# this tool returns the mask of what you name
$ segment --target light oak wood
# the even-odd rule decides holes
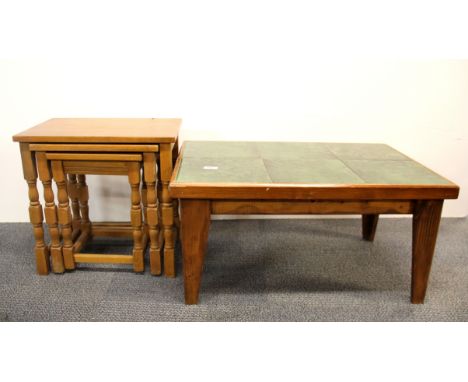
[[[61,161],[52,160],[51,163],[53,177],[58,189],[58,218],[60,225],[63,242],[62,252],[65,269],[70,270],[76,269],[73,257],[73,251],[72,228],[71,224],[72,220],[71,210],[69,204],[69,197],[67,191],[67,179]]]
[[[75,255],[81,251],[85,246],[87,242],[91,237],[91,233],[89,230],[85,230],[80,233],[80,234],[74,241],[73,247],[73,251],[74,255]]]
[[[54,194],[52,187],[52,178],[50,164],[46,158],[46,154],[42,152],[37,152],[36,155],[37,166],[39,177],[43,185],[44,191],[44,196],[45,204],[44,208],[45,218],[51,239],[50,252],[52,267],[52,271],[55,273],[62,273],[65,271],[59,227],[58,226],[58,219],[57,208],[55,203]]]
[[[173,152],[173,145],[169,144],[160,144],[160,168],[161,190],[161,201],[162,223],[164,234],[164,274],[169,277],[175,277],[175,242],[176,238],[174,226],[174,208],[171,197],[169,193],[169,184],[172,174],[172,168],[173,160],[172,156]]]
[[[47,197],[46,206],[52,226],[53,240],[50,247],[57,247],[57,219],[64,230],[62,252],[66,247],[75,256],[93,236],[133,237],[134,243],[133,260],[134,270],[139,272],[144,269],[144,252],[149,237],[153,238],[150,253],[152,263],[157,264],[157,252],[161,252],[164,241],[163,237],[167,239],[167,265],[170,275],[173,264],[175,234],[171,236],[171,221],[167,217],[165,230],[158,229],[161,220],[158,205],[158,196],[162,196],[162,183],[150,175],[139,193],[140,169],[144,165],[143,154],[150,154],[152,159],[147,166],[162,167],[171,170],[178,150],[177,137],[180,124],[180,119],[54,119],[45,122],[13,137],[14,141],[20,142],[24,176],[28,183],[30,199],[30,217],[34,230],[36,242],[35,249],[37,260],[38,274],[48,274],[49,248],[45,245],[42,225],[43,217],[36,184],[37,176],[35,158],[31,150],[43,154],[47,162],[54,161],[58,178],[58,190],[59,208],[54,221],[53,209],[57,210],[53,200],[53,192],[48,179],[44,179]],[[127,175],[132,188],[131,224],[122,225],[106,223],[93,225],[89,219],[88,192],[85,174],[102,175]],[[171,173],[164,174],[165,204],[177,205],[168,195],[167,188]],[[172,150],[172,155],[159,156],[160,144],[166,144],[166,149]],[[152,273],[161,273],[156,264]],[[177,216],[173,208],[172,226]],[[141,217],[142,211],[145,215],[144,226]],[[148,182],[152,190],[148,191]],[[70,264],[70,256],[66,257]],[[157,192],[158,184],[161,191]]]
[[[77,175],[78,187],[77,185],[78,190],[78,194],[80,210],[81,220],[81,231],[91,231],[91,222],[89,218],[89,208],[88,204],[89,196],[88,188],[85,175],[80,174]]]
[[[247,214],[271,214],[275,215],[284,214],[360,214],[364,213],[385,214],[411,214],[413,210],[413,201],[324,201],[320,200],[316,201],[291,201],[283,200],[273,201],[253,200],[241,201],[231,200],[213,200],[211,204],[211,214],[234,214],[238,215]]]
[[[92,236],[97,237],[120,237],[122,238],[126,237],[133,238],[133,228],[131,224],[127,222],[93,222],[92,227]]]
[[[425,298],[428,282],[440,221],[443,204],[443,200],[431,200],[429,201],[419,201],[416,205],[415,212],[413,216],[413,239],[412,262],[412,272],[411,299],[412,303],[418,304],[422,304]]]
[[[181,210],[181,238],[183,257],[184,287],[185,293],[185,304],[197,304],[198,300],[206,248],[210,223],[210,202],[206,200],[191,200],[181,200],[180,208]]]
[[[81,218],[79,204],[79,192],[76,174],[68,174],[68,193],[71,201],[72,215],[73,238],[74,240],[79,233],[81,228]]]
[[[65,172],[80,175],[128,175],[128,162],[120,162],[78,161],[63,161],[64,168]],[[115,164],[112,166],[109,164]]]
[[[74,261],[77,263],[102,263],[123,264],[133,264],[133,255],[107,254],[89,254],[79,253],[74,255]]]
[[[40,151],[49,152],[53,151],[72,152],[140,152],[159,152],[159,145],[146,145],[140,144],[136,145],[120,144],[30,144],[30,151]]]
[[[178,135],[181,119],[133,118],[59,118],[49,120],[18,134],[14,135],[12,140],[20,142],[49,143],[123,143],[129,144],[136,143],[174,143]]]
[[[144,262],[142,242],[142,237],[143,233],[142,228],[142,220],[141,197],[139,188],[141,179],[140,174],[140,163],[133,162],[129,164],[129,170],[128,177],[131,188],[131,199],[132,203],[131,212],[131,222],[133,229],[133,239],[134,243],[133,252],[133,267],[135,272],[144,272]]]
[[[375,234],[379,217],[378,213],[370,214],[367,213],[362,215],[362,231],[363,239],[369,241],[373,241],[375,237]],[[380,213],[385,213],[383,212],[377,212]],[[413,203],[410,204],[413,206]]]
[[[35,241],[34,249],[36,261],[36,270],[39,275],[47,275],[49,272],[49,250],[44,241],[43,218],[42,206],[39,201],[39,193],[37,187],[37,174],[35,156],[30,152],[28,143],[20,143],[20,151],[22,163],[23,174],[28,186],[29,208],[29,215],[33,230]]]
[[[128,161],[141,162],[142,160],[142,154],[112,154],[78,153],[47,153],[46,156],[48,160],[64,160],[77,161],[81,160],[86,161],[107,161],[130,162]]]
[[[159,222],[158,215],[157,194],[156,187],[157,173],[156,156],[151,153],[144,153],[144,180],[147,205],[146,206],[146,212],[148,228],[150,240],[150,266],[151,274],[156,275],[160,275],[162,272],[161,253],[161,249],[159,245]]]

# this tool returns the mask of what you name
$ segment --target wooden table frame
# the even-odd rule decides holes
[[[54,119],[14,136],[13,140],[19,142],[24,178],[28,185],[29,213],[35,239],[35,255],[38,275],[49,274],[51,264],[54,272],[60,273],[67,269],[73,269],[76,262],[113,262],[134,264],[134,271],[142,271],[146,235],[151,243],[150,252],[151,273],[157,275],[162,273],[160,254],[163,250],[164,274],[169,277],[175,277],[175,258],[174,250],[178,223],[177,202],[172,200],[168,191],[168,187],[173,167],[178,154],[177,130],[181,120],[127,119]],[[100,223],[90,223],[88,209],[88,192],[85,174],[122,174],[126,171],[132,188],[132,224],[104,222]],[[141,246],[137,250],[136,263],[133,255],[98,255],[77,253],[91,236],[133,236]],[[140,201],[142,202],[145,218],[145,229],[138,233]],[[37,187],[38,176],[43,184],[45,204],[44,213],[41,204]],[[44,214],[52,242],[46,245],[44,238]],[[126,155],[124,159],[134,165],[119,165],[112,155]],[[58,210],[55,202],[51,182],[54,178],[58,186]],[[143,171],[143,183],[140,192],[140,166]],[[116,136],[107,134],[116,125]],[[159,125],[163,135],[158,136]],[[98,162],[107,164],[103,168]]]
[[[185,298],[186,304],[198,304],[201,279],[210,223],[210,215],[223,214],[235,215],[252,214],[358,214],[362,215],[362,234],[364,239],[372,241],[375,235],[379,214],[413,214],[412,262],[411,302],[417,304],[424,302],[444,199],[458,198],[459,188],[455,184],[430,186],[418,185],[328,185],[279,184],[226,184],[180,183],[176,182],[183,155],[182,149],[171,181],[170,190],[172,197],[180,199],[181,235],[183,258]]]

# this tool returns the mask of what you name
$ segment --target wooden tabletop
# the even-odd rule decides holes
[[[172,143],[176,141],[181,123],[181,119],[145,118],[58,118],[51,119],[13,136],[13,141],[26,142],[75,143]]]
[[[459,187],[448,180],[387,145],[382,144],[278,142],[222,142],[192,141],[185,143],[174,172],[170,186],[171,196],[179,198],[240,199],[331,199],[353,200],[374,199],[446,199],[458,197]]]

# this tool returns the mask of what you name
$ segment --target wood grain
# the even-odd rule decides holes
[[[415,304],[422,304],[425,298],[428,282],[440,221],[443,204],[443,200],[432,200],[428,201],[421,201],[417,203],[413,217],[413,237],[412,260],[412,273],[411,296],[411,302]]]
[[[248,214],[271,214],[275,215],[286,214],[361,214],[365,213],[384,214],[411,214],[413,211],[413,201],[331,201],[313,200],[309,201],[283,200],[268,201],[262,200],[213,200],[211,204],[211,214],[232,214],[237,215]]]
[[[204,183],[191,184],[174,182],[170,184],[169,190],[172,197],[182,199],[241,199],[248,200],[259,199],[268,200],[272,199],[295,200],[402,200],[421,199],[425,200],[442,199],[457,199],[459,192],[459,187],[455,185],[433,185],[429,186],[421,185],[342,185],[292,184],[258,184],[230,183],[226,184]]]
[[[180,208],[181,210],[181,238],[183,258],[185,301],[186,304],[197,304],[199,293],[205,253],[207,244],[210,221],[210,202],[206,200],[181,200]]]

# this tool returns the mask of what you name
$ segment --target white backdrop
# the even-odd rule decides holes
[[[30,3],[25,15],[20,6],[0,15],[0,33],[3,37],[0,55],[0,156],[3,180],[0,202],[0,222],[27,221],[27,189],[22,177],[18,146],[10,140],[13,134],[53,117],[179,117],[183,119],[181,139],[385,142],[461,185],[460,199],[446,202],[444,216],[462,217],[468,214],[468,85],[468,60],[435,60],[428,55],[413,57],[414,36],[403,37],[400,47],[388,45],[383,50],[386,35],[373,33],[369,28],[378,28],[377,22],[349,24],[346,18],[337,14],[337,22],[346,24],[338,31],[322,22],[320,17],[295,3],[281,2],[260,6],[255,2],[240,2],[228,7],[209,1],[186,3],[175,2],[157,3],[135,2],[132,8],[123,8],[118,4],[106,5],[83,2],[71,9],[52,1],[53,13],[42,2]],[[128,219],[128,190],[126,179],[90,177],[91,217],[97,219]],[[437,44],[437,33],[428,29],[434,38]]]

